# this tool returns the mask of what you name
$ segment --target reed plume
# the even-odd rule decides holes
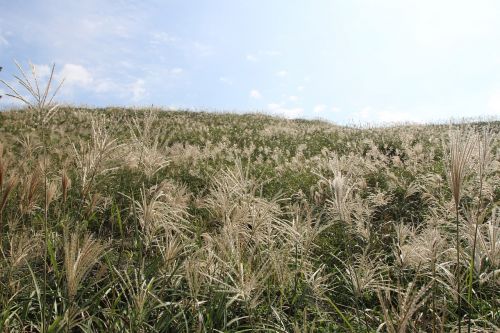
[[[459,131],[455,131],[450,134],[449,153],[448,159],[449,167],[448,174],[453,198],[456,217],[456,270],[457,284],[458,306],[458,331],[461,332],[462,310],[461,286],[460,239],[460,230],[459,213],[460,201],[462,193],[463,183],[468,171],[469,162],[473,149],[473,141],[475,138],[470,134],[465,134]]]
[[[67,290],[67,296],[70,303],[74,302],[79,287],[89,273],[92,268],[106,252],[107,246],[99,241],[94,239],[91,235],[85,235],[80,241],[80,236],[73,232],[65,242],[64,247],[64,263],[66,276]]]

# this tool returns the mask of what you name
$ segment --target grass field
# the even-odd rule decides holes
[[[298,332],[498,332],[500,324],[499,304],[500,288],[500,122],[476,122],[447,125],[395,126],[376,128],[350,128],[319,121],[288,120],[257,114],[245,115],[175,111],[63,107],[50,111],[44,107],[0,112],[0,332],[226,332],[249,331]]]
[[[434,332],[457,330],[460,315],[462,331],[499,331],[500,215],[499,122],[450,125],[402,126],[368,129],[345,128],[318,121],[286,120],[266,116],[141,110],[61,108],[47,123],[41,123],[32,109],[0,113],[0,226],[1,232],[0,283],[0,332],[33,331],[45,331],[141,332],[212,331],[273,331]],[[457,238],[460,245],[457,265]]]

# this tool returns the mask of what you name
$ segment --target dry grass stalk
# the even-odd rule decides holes
[[[82,197],[85,198],[91,191],[95,184],[96,178],[118,168],[114,166],[110,166],[110,162],[115,158],[115,154],[119,147],[116,139],[112,139],[110,135],[105,128],[104,124],[98,120],[92,119],[91,143],[86,145],[82,144],[78,150],[74,144],[73,147],[75,154],[77,168],[79,169],[82,189]]]
[[[153,308],[153,304],[154,296],[153,291],[156,281],[154,277],[148,279],[144,276],[144,272],[142,268],[134,268],[132,278],[130,273],[126,272],[121,272],[115,269],[120,281],[120,287],[126,300],[130,315],[133,316],[130,320],[133,324],[132,329],[137,329],[142,332],[141,325],[146,320],[149,308]]]
[[[450,184],[455,205],[456,219],[456,268],[457,284],[458,306],[458,330],[461,331],[462,310],[461,289],[461,281],[460,244],[459,209],[460,202],[462,191],[463,183],[467,173],[469,165],[469,161],[473,150],[473,141],[475,138],[470,134],[463,135],[460,131],[455,131],[450,135],[449,154],[449,170]]]
[[[3,233],[3,213],[6,207],[9,195],[13,190],[17,183],[17,178],[15,175],[11,176],[4,188],[4,182],[7,178],[7,171],[9,163],[9,160],[4,157],[3,145],[4,144],[0,143],[0,248],[3,243],[2,241]]]
[[[107,246],[89,235],[85,235],[80,242],[79,235],[74,233],[65,241],[64,248],[65,255],[64,259],[67,287],[67,296],[70,303],[73,303],[79,287],[89,273],[92,268],[105,253]]]
[[[39,168],[35,168],[27,178],[21,184],[21,189],[19,206],[21,214],[29,214],[33,212],[37,207],[38,209],[37,203],[40,198],[43,194],[42,189],[43,184],[43,180],[41,172]]]
[[[160,146],[160,134],[159,127],[155,127],[154,125],[158,118],[158,111],[150,108],[149,112],[145,114],[141,122],[137,114],[128,125],[131,136],[131,144],[127,146],[129,163],[133,166],[144,172],[149,179],[151,177],[167,166],[170,162],[166,157],[166,151]]]
[[[450,134],[449,153],[448,159],[449,165],[449,169],[448,174],[456,211],[458,211],[462,192],[463,183],[468,171],[469,163],[474,146],[473,145],[476,138],[471,134],[465,134],[459,131],[455,131]]]
[[[340,171],[336,171],[335,175],[333,180],[329,181],[330,189],[333,195],[333,199],[327,201],[331,204],[333,212],[340,218],[340,220],[349,224],[352,222],[351,217],[350,210],[348,204],[353,187],[348,185],[348,180]]]
[[[22,102],[27,105],[29,109],[33,110],[39,124],[43,125],[47,124],[50,119],[55,113],[59,105],[53,104],[53,100],[64,82],[64,78],[59,84],[53,92],[50,91],[53,84],[55,64],[52,65],[48,81],[44,87],[40,86],[39,81],[39,77],[35,65],[31,63],[29,65],[31,73],[31,77],[30,79],[18,62],[14,62],[22,76],[14,75],[14,77],[18,84],[24,88],[28,92],[30,97],[26,97],[17,90],[10,84],[3,80],[0,80],[9,90],[11,92],[6,95]]]
[[[61,188],[62,194],[63,204],[65,204],[67,200],[68,190],[70,189],[71,185],[71,180],[68,175],[66,170],[64,168],[61,173]]]
[[[176,234],[183,235],[190,232],[186,219],[189,215],[187,211],[187,205],[190,197],[185,187],[166,181],[147,189],[141,189],[141,198],[133,202],[136,208],[139,223],[145,237],[146,248],[148,247],[161,229],[167,232],[173,232]]]
[[[0,192],[2,194],[0,200],[0,245],[1,243],[1,238],[3,235],[3,214],[7,204],[7,200],[10,194],[14,189],[17,184],[18,180],[16,175],[15,177],[15,175],[10,178],[2,192]],[[0,189],[1,191],[1,186]]]
[[[12,235],[9,244],[10,246],[9,255],[8,257],[11,269],[16,269],[20,267],[27,262],[27,260],[38,255],[37,250],[39,250],[41,244],[40,243],[39,235],[34,235],[30,233],[26,232],[19,232]]]
[[[5,177],[6,179],[6,175],[8,166],[8,161],[4,156],[4,148],[2,143],[0,141],[0,189],[2,189],[4,180]]]
[[[405,291],[396,291],[397,295],[397,302],[395,307],[393,303],[393,292],[390,287],[377,290],[377,295],[381,306],[384,319],[384,323],[379,328],[379,329],[384,325],[389,333],[404,333],[409,331],[413,332],[415,330],[416,324],[414,319],[415,315],[425,304],[429,296],[428,292],[432,285],[432,281],[418,288],[415,282],[409,283]]]

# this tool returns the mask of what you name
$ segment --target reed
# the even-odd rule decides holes
[[[0,216],[3,245],[0,252],[0,332],[71,332],[214,332],[218,331],[323,332],[426,332],[465,331],[465,319],[471,332],[498,332],[499,210],[500,122],[365,128],[346,128],[318,121],[291,121],[267,116],[112,108],[98,109],[59,107],[56,112],[36,111],[36,98],[29,99],[32,106],[20,111],[8,111],[0,113]],[[12,87],[18,92],[31,92],[19,83]],[[451,134],[441,146],[443,134],[450,126]],[[29,86],[37,94],[36,82]]]
[[[461,268],[460,255],[461,249],[459,211],[462,193],[463,183],[468,171],[469,163],[473,149],[473,142],[475,138],[470,134],[465,134],[459,131],[455,131],[450,135],[449,154],[449,173],[450,185],[454,202],[456,229],[456,269],[455,273],[457,280],[457,288],[456,290],[458,302],[458,307],[457,311],[458,319],[457,327],[459,332],[461,332],[462,320],[463,315],[461,287]]]

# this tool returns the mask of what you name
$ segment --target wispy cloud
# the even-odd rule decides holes
[[[94,35],[101,34],[105,33],[116,37],[127,38],[131,36],[132,32],[130,28],[130,22],[133,22],[128,17],[124,16],[103,15],[99,14],[94,14],[89,17],[84,17],[79,20],[79,26],[88,33]]]
[[[145,82],[143,79],[137,79],[135,82],[130,85],[130,90],[132,94],[132,101],[137,102],[143,99],[146,95]]]
[[[109,78],[105,78],[100,80],[93,85],[94,89],[94,91],[98,94],[112,93],[123,92],[124,89],[119,86],[118,84]]]
[[[228,85],[233,85],[233,81],[230,78],[226,77],[220,77],[219,80],[221,82]]]
[[[193,49],[196,55],[204,57],[211,56],[215,54],[215,50],[213,46],[199,41],[195,41],[195,42],[190,43],[189,47]]]
[[[301,117],[304,113],[304,109],[299,107],[291,108],[289,108],[279,103],[271,103],[267,105],[268,111],[272,114],[285,117],[286,118],[292,119]]]
[[[324,104],[320,103],[322,104],[318,104],[313,107],[313,112],[315,115],[319,115],[328,116],[328,113],[340,113],[341,109],[340,108],[335,106],[329,107],[328,105]],[[358,115],[364,117],[369,117],[370,112],[370,108],[366,109],[366,108],[361,111]]]
[[[168,33],[166,32],[160,31],[158,32],[152,32],[151,34],[151,38],[148,43],[155,45],[164,44],[170,45],[179,41],[179,38]]]
[[[261,99],[262,97],[261,93],[258,90],[254,89],[250,91],[249,96],[254,99]]]
[[[288,75],[288,71],[286,70],[281,70],[279,71],[275,74],[279,77],[286,77]]]
[[[173,75],[179,75],[183,73],[184,71],[183,69],[179,67],[176,67],[172,69],[171,68],[170,73]]]
[[[40,79],[44,80],[45,79],[50,75],[51,70],[51,66],[50,66],[46,64],[32,64],[35,66],[35,70],[37,78]]]
[[[359,111],[352,114],[352,118],[355,122],[372,123],[400,123],[407,122],[420,123],[426,120],[413,114],[409,112],[398,111],[394,110],[378,109],[374,108],[371,106],[366,106]]]
[[[324,104],[319,104],[315,106],[314,105],[313,112],[316,114],[320,114],[324,113],[324,112],[327,108],[328,107]]]
[[[252,62],[257,62],[258,60],[257,56],[252,54],[247,54],[245,57],[246,60]]]
[[[273,57],[278,56],[280,56],[282,53],[279,51],[275,50],[262,50],[264,51],[260,51],[259,53],[265,56]]]
[[[71,98],[72,99],[78,94],[85,91],[95,94],[114,93],[120,90],[120,86],[110,79],[96,79],[89,69],[88,69],[82,65],[72,63],[63,65],[63,67],[55,73],[55,78],[60,82],[64,80],[61,90],[61,97]],[[49,68],[45,65],[42,65],[38,68]]]
[[[83,92],[89,92],[96,95],[116,96],[125,102],[137,102],[142,100],[147,96],[146,81],[142,78],[135,78],[125,82],[114,80],[109,77],[104,77],[96,75],[93,71],[82,65],[68,63],[55,73],[54,77],[59,82],[64,81],[61,91],[62,97],[67,97],[72,98],[77,94]],[[47,79],[50,72],[50,66],[42,64],[36,66],[39,77]],[[170,71],[173,75],[183,73],[175,68]]]
[[[423,120],[418,117],[407,112],[401,112],[384,110],[382,111],[377,112],[377,121],[385,123],[398,122],[423,122],[421,121]]]
[[[245,59],[250,62],[257,62],[264,58],[269,58],[276,57],[281,55],[281,52],[276,50],[260,50],[257,52],[249,53],[245,55]]]
[[[149,33],[149,44],[155,49],[160,49],[171,48],[175,50],[181,50],[185,55],[205,57],[213,55],[215,52],[215,48],[211,45],[207,43],[196,40],[192,40],[188,38],[181,38],[171,33],[163,31],[157,31]]]
[[[384,4],[395,0],[385,0],[355,9],[350,2],[332,14],[322,4],[311,8],[311,18],[320,24],[287,26],[286,37],[280,23],[251,28],[246,21],[261,17],[261,6],[252,2],[244,14],[233,5],[219,8],[199,6],[194,9],[181,1],[159,2],[128,0],[118,2],[97,0],[75,1],[50,0],[48,5],[39,1],[29,1],[30,10],[26,11],[14,1],[4,1],[0,23],[0,63],[4,66],[3,79],[16,70],[10,59],[15,58],[25,63],[30,59],[40,65],[39,72],[48,75],[48,67],[42,65],[57,62],[56,73],[68,77],[62,95],[68,102],[102,105],[131,103],[134,99],[143,103],[170,104],[195,107],[247,109],[249,105],[266,106],[269,102],[273,111],[312,117],[317,115],[338,121],[352,117],[366,122],[445,119],[457,115],[461,116],[498,115],[500,111],[500,93],[496,93],[494,70],[500,63],[497,41],[500,36],[499,21],[494,17],[500,6],[492,1],[472,6],[447,0],[437,4],[427,0],[412,4],[409,11],[406,6],[392,6],[389,12]],[[296,21],[303,17],[302,7],[287,4],[289,19]],[[250,85],[231,96],[221,94],[216,90],[246,83]],[[324,33],[324,28],[333,21],[339,29],[332,37]],[[381,46],[368,57],[361,56],[372,51],[369,46],[374,43]],[[228,31],[228,16],[235,22],[233,31]],[[352,31],[347,40],[340,31]],[[356,22],[360,19],[367,21],[361,27]],[[254,86],[260,95],[249,93]],[[484,78],[471,83],[470,77]],[[362,110],[359,103],[372,106]],[[457,66],[463,69],[458,73],[452,71]],[[306,47],[297,49],[297,42]],[[457,46],[465,51],[456,53]],[[466,92],[457,97],[456,91]],[[448,11],[451,3],[455,10]]]

